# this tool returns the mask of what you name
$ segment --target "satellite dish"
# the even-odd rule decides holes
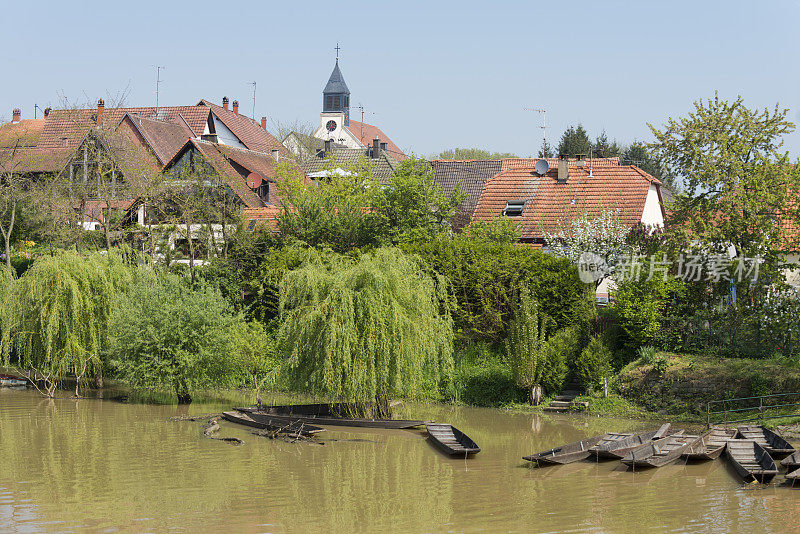
[[[539,175],[543,175],[547,173],[549,169],[549,164],[546,159],[540,159],[536,162],[535,166],[535,170]]]
[[[258,173],[252,172],[247,176],[247,184],[250,189],[255,189],[259,187],[262,183],[263,179]]]

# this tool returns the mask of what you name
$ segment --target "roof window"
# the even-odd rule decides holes
[[[526,200],[516,200],[514,201],[507,201],[506,207],[503,210],[503,215],[511,217],[517,217],[522,216]]]

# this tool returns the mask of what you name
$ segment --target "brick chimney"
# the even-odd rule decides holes
[[[234,100],[232,104],[232,109],[234,113],[238,115],[239,113],[239,104],[238,100]]]
[[[372,158],[375,159],[379,158],[381,154],[381,145],[380,140],[379,138],[375,138],[374,140],[373,138],[372,151]]]
[[[569,161],[568,156],[564,154],[560,154],[558,161],[558,167],[557,182],[562,184],[567,182],[569,175]]]
[[[96,122],[98,126],[101,126],[103,122],[104,102],[102,98],[98,100],[97,107],[97,115]]]
[[[229,110],[229,100],[227,96],[224,96],[222,100],[222,106],[225,110]]]
[[[261,120],[261,127],[266,131],[267,128],[266,123],[267,125],[267,121],[266,117],[262,117]]]
[[[15,108],[14,110],[13,108],[12,119],[12,124],[16,124],[20,122],[21,120],[21,111],[19,108]]]

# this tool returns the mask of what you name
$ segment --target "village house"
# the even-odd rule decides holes
[[[133,211],[128,216],[143,226],[148,218],[147,206],[141,197],[142,190],[132,185],[137,181],[156,174],[173,175],[178,171],[201,169],[227,188],[246,218],[249,210],[260,210],[250,224],[266,219],[263,210],[274,210],[278,201],[274,184],[276,161],[290,155],[286,148],[266,130],[266,118],[262,117],[260,124],[240,113],[238,100],[229,105],[229,99],[224,97],[220,106],[203,99],[194,105],[184,106],[106,108],[103,99],[99,100],[96,108],[80,109],[45,110],[42,118],[22,120],[20,109],[15,109],[10,123],[0,126],[0,167],[2,172],[28,175],[35,179],[58,178],[67,183],[74,207],[84,215],[79,222],[87,229],[99,229],[111,210]]]

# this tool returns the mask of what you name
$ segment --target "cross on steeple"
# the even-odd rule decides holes
[[[341,48],[340,47],[338,41],[337,44],[335,48],[336,52],[336,59],[338,62],[339,56],[339,52]]]

